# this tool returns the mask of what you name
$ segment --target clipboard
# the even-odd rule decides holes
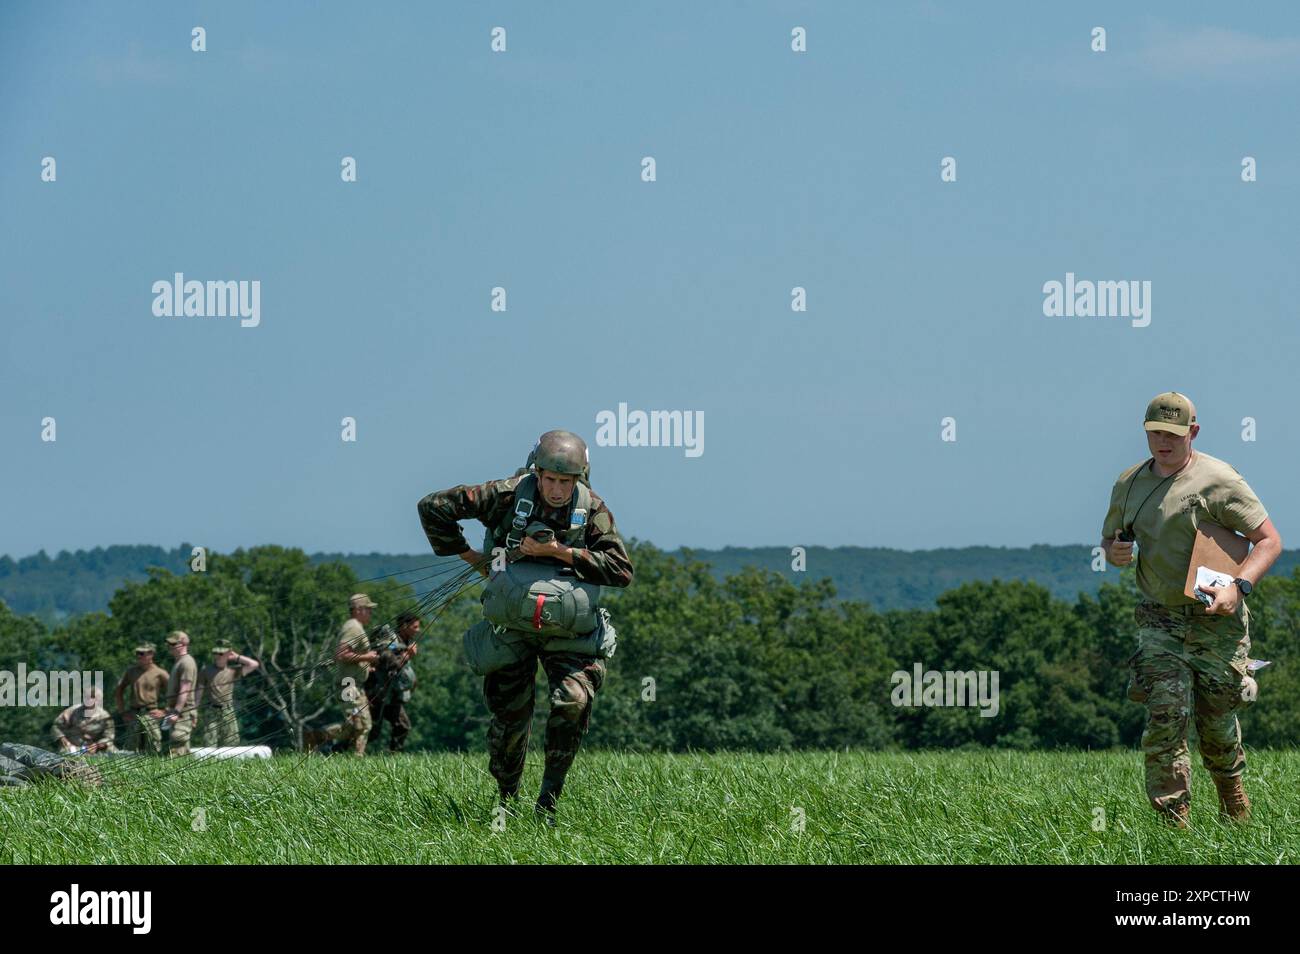
[[[1223,526],[1203,521],[1198,527],[1193,547],[1184,593],[1190,598],[1197,599],[1194,593],[1198,566],[1205,566],[1234,578],[1238,577],[1250,550],[1250,543],[1247,538]]]

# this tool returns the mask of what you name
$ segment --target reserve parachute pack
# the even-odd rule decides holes
[[[523,659],[530,651],[571,652],[608,658],[615,650],[617,636],[607,611],[599,606],[601,586],[578,579],[571,568],[552,562],[524,558],[517,551],[525,536],[558,538],[566,547],[582,547],[592,500],[591,490],[582,477],[575,481],[568,529],[558,532],[533,518],[537,508],[538,484],[536,473],[525,473],[515,487],[515,509],[487,531],[484,543],[485,556],[498,546],[508,551],[506,567],[493,573],[481,594],[485,620],[467,630],[464,641],[467,658],[474,673],[483,675]]]
[[[492,575],[483,592],[482,601],[485,619],[496,626],[547,637],[570,637],[588,635],[600,624],[598,614],[601,586],[580,580],[565,568],[549,562],[519,559]]]
[[[599,625],[598,612],[601,586],[580,580],[571,569],[551,561],[525,559],[517,551],[525,536],[543,539],[559,537],[566,547],[581,547],[585,537],[587,517],[591,506],[591,491],[581,480],[576,480],[570,506],[569,528],[559,533],[533,517],[537,509],[538,482],[535,474],[527,473],[515,486],[515,510],[489,532],[484,551],[500,546],[507,550],[507,567],[492,574],[482,594],[484,617],[496,627],[527,632],[537,635],[563,637],[586,636]]]
[[[533,652],[552,653],[562,652],[604,658],[611,658],[616,650],[617,634],[606,609],[602,607],[595,612],[599,623],[589,634],[575,637],[550,637],[493,625],[485,619],[476,623],[466,631],[463,641],[466,658],[472,672],[479,676],[484,676],[525,659]]]

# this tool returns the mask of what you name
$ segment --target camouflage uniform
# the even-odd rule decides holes
[[[198,679],[198,669],[197,662],[191,654],[186,653],[176,660],[169,678],[168,708],[173,715],[169,737],[169,755],[173,757],[188,755],[191,737],[197,721],[197,713],[194,700]],[[183,709],[178,706],[182,683],[189,683],[189,699]]]
[[[391,727],[389,749],[393,752],[402,752],[412,726],[404,704],[410,700],[414,677],[413,668],[409,662],[404,664],[399,661],[399,655],[408,648],[408,643],[399,637],[394,637],[388,648],[381,650],[377,666],[369,675],[365,688],[369,702],[372,727],[369,733],[369,743],[376,743],[380,738],[385,720]]]
[[[241,670],[209,664],[199,672],[198,683],[202,698],[201,713],[203,746],[210,747],[238,746],[240,742],[238,721],[233,704],[234,684],[242,675]]]
[[[153,663],[147,668],[134,662],[125,672],[119,683],[119,688],[125,690],[128,695],[126,706],[136,717],[128,723],[129,746],[136,752],[157,754],[161,752],[161,733],[159,721],[148,713],[160,707],[160,703],[167,692],[169,677],[167,671]]]
[[[604,659],[570,653],[549,653],[541,651],[532,653],[518,663],[486,675],[484,683],[484,695],[493,717],[488,730],[489,767],[502,792],[516,792],[522,778],[533,719],[536,669],[539,657],[547,678],[550,692],[550,708],[546,727],[543,787],[558,796],[589,724],[594,697],[603,682],[607,666]]]
[[[1229,464],[1198,451],[1186,468],[1172,479],[1161,478],[1146,461],[1127,469],[1116,479],[1102,535],[1107,540],[1130,524],[1137,540],[1137,583],[1145,598],[1136,609],[1138,647],[1130,662],[1129,699],[1146,704],[1148,719],[1142,739],[1148,800],[1159,812],[1185,812],[1190,802],[1190,758],[1187,738],[1188,720],[1194,716],[1203,764],[1218,783],[1241,775],[1246,767],[1236,712],[1243,704],[1243,680],[1248,676],[1249,612],[1243,597],[1234,615],[1210,615],[1202,603],[1185,595],[1184,588],[1199,523],[1213,523],[1246,535],[1262,525],[1268,515],[1252,490]]]
[[[84,705],[66,707],[54,721],[52,733],[56,746],[61,748],[64,742],[77,749],[94,744],[100,745],[98,751],[115,752],[114,737],[115,728],[112,717],[108,711],[99,705],[89,709]]]
[[[594,696],[603,682],[606,668],[604,659],[570,653],[549,653],[543,648],[529,649],[519,662],[485,676],[484,695],[492,716],[487,735],[490,769],[503,794],[513,794],[520,785],[532,723],[536,666],[540,660],[549,682],[551,707],[547,723],[543,791],[557,798],[590,720]],[[470,548],[456,521],[476,518],[490,528],[497,528],[515,509],[515,489],[524,475],[477,485],[462,485],[424,497],[418,506],[422,527],[437,556],[459,555]],[[578,579],[603,586],[625,587],[632,581],[633,567],[613,517],[601,498],[592,493],[582,548],[573,548],[573,567]],[[569,504],[557,509],[549,507],[539,493],[532,519],[546,524],[560,534],[569,528]]]
[[[214,705],[206,709],[204,716],[202,742],[205,747],[233,747],[240,745],[240,737],[238,720],[232,705]]]
[[[1142,738],[1148,798],[1157,810],[1170,811],[1190,802],[1191,765],[1187,737],[1189,717],[1194,717],[1203,764],[1212,775],[1223,777],[1240,776],[1246,767],[1237,712],[1243,703],[1243,680],[1248,676],[1249,612],[1243,599],[1233,616],[1210,615],[1200,602],[1180,612],[1145,599],[1136,609],[1139,649],[1133,657],[1129,698],[1146,704],[1149,719]]]
[[[343,721],[326,727],[323,734],[326,739],[339,743],[350,743],[355,755],[364,756],[372,724],[369,702],[363,689],[370,671],[370,665],[366,663],[340,663],[338,665],[338,681],[336,693],[343,706]],[[350,618],[342,625],[338,642],[347,644],[351,650],[359,654],[369,652],[371,648],[369,638],[362,624],[356,618]]]

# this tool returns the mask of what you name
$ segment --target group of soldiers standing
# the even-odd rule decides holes
[[[190,636],[178,629],[164,639],[174,663],[170,672],[155,663],[155,645],[146,643],[135,647],[135,660],[126,670],[114,689],[115,718],[94,689],[86,691],[82,703],[62,710],[50,729],[57,748],[63,754],[118,753],[117,729],[124,729],[124,749],[144,754],[188,755],[194,734],[200,730],[204,747],[229,747],[241,744],[234,699],[236,682],[260,669],[259,661],[221,645],[212,650],[212,663],[200,669],[190,650]],[[308,749],[327,741],[360,755],[380,736],[385,721],[391,726],[390,750],[402,752],[412,726],[405,708],[416,680],[413,669],[405,664],[416,654],[421,621],[416,613],[401,613],[396,620],[396,631],[387,624],[375,631],[376,649],[366,628],[376,605],[365,593],[351,597],[349,619],[343,626],[335,656],[339,669],[340,697],[344,704],[344,719],[320,732],[305,732]]]
[[[125,728],[125,748],[143,754],[163,753],[163,730],[168,730],[167,753],[170,757],[188,755],[193,734],[201,726],[203,745],[211,747],[235,746],[240,743],[238,722],[234,707],[235,682],[259,669],[260,662],[223,646],[213,648],[211,664],[200,669],[190,650],[190,637],[182,631],[174,631],[164,639],[174,663],[170,673],[154,662],[155,645],[143,643],[135,648],[135,661],[125,670],[114,691],[114,703],[121,720],[116,722],[94,690],[87,691],[81,704],[64,709],[54,721],[52,732],[57,748],[64,753],[116,752],[116,729]]]

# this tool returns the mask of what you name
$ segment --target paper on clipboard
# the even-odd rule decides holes
[[[1202,522],[1198,527],[1191,558],[1184,593],[1191,598],[1198,598],[1195,590],[1201,583],[1201,571],[1226,576],[1228,583],[1238,577],[1249,552],[1251,542],[1245,537],[1217,524]],[[1210,580],[1211,585],[1221,585]]]
[[[1232,583],[1235,577],[1205,566],[1196,567],[1195,588],[1205,591],[1206,586],[1224,587]]]

